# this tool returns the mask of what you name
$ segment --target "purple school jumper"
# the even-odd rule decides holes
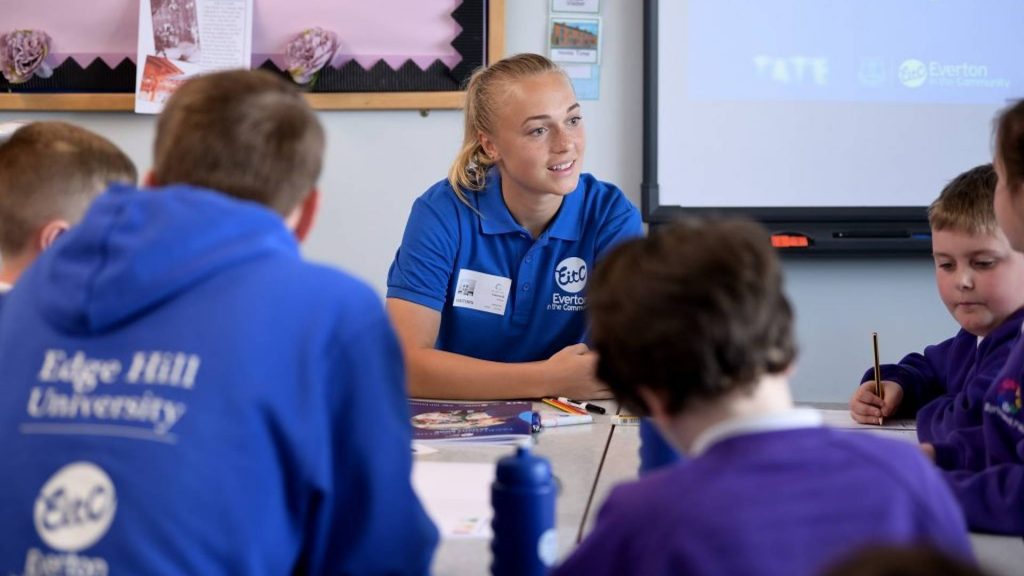
[[[985,460],[984,470],[954,470],[947,472],[947,477],[963,507],[970,528],[975,531],[1017,535],[1024,535],[1024,413],[1022,409],[1021,382],[1024,375],[1024,340],[1018,340],[1003,370],[995,380],[985,397],[983,423],[984,443],[970,447]]]
[[[969,561],[973,558],[962,514],[943,479],[915,445],[864,434],[813,426],[769,431],[747,431],[715,441],[703,454],[616,488],[601,509],[594,530],[555,572],[554,576],[633,574],[649,576],[676,574],[696,575],[745,574],[798,576],[817,574],[840,556],[871,543],[927,542]]]
[[[904,398],[897,412],[896,417],[911,417],[916,414],[918,438],[922,442],[965,447],[952,451],[939,449],[938,462],[944,468],[980,469],[984,464],[982,460],[964,461],[956,459],[958,455],[974,455],[973,451],[967,448],[981,443],[982,410],[984,395],[1005,363],[1020,331],[1024,312],[1023,308],[1012,315],[978,344],[978,337],[962,329],[952,338],[935,345],[926,347],[923,354],[913,353],[906,356],[897,364],[881,365],[882,379],[895,381],[903,387]],[[873,369],[868,369],[861,382],[874,379]]]

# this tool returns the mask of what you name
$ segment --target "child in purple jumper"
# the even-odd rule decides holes
[[[581,574],[715,574],[814,575],[844,555],[868,544],[931,544],[970,561],[971,553],[962,514],[941,476],[913,444],[824,427],[817,411],[794,409],[787,378],[796,354],[791,308],[782,291],[782,271],[766,230],[747,220],[721,220],[679,224],[616,248],[596,269],[588,302],[599,376],[629,411],[649,417],[662,435],[689,459],[657,470],[637,481],[616,488],[602,507],[595,529],[554,575]]]
[[[1024,414],[1021,397],[1021,383],[1024,378],[1024,340],[1018,337],[1006,364],[996,377],[984,397],[981,442],[964,447],[972,453],[966,460],[982,460],[983,466],[980,470],[965,468],[950,470],[946,475],[963,507],[971,530],[1016,535],[1024,534]],[[1024,100],[1003,110],[997,120],[994,166],[998,176],[994,205],[998,222],[1014,250],[1024,252]]]
[[[881,372],[884,401],[875,394],[873,368],[864,373],[861,385],[850,400],[851,416],[864,424],[878,424],[883,417],[916,417],[919,441],[933,446],[937,463],[946,468],[980,469],[983,465],[978,452],[967,448],[981,443],[983,396],[1006,361],[1024,317],[1024,255],[1015,252],[997,224],[993,208],[996,174],[991,164],[984,164],[961,174],[947,185],[929,209],[937,285],[941,299],[962,328],[954,337],[906,356],[897,364],[882,365]]]

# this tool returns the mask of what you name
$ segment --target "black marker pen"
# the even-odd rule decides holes
[[[605,414],[606,410],[601,406],[584,401],[578,401],[569,399],[565,397],[559,397],[558,400],[574,407],[580,408],[588,412],[599,414]]]

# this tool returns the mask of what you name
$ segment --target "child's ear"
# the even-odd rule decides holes
[[[317,188],[313,188],[307,195],[305,199],[300,203],[286,220],[287,224],[292,230],[299,242],[303,242],[312,228],[319,208],[319,201],[320,195]]]
[[[645,404],[652,419],[668,418],[666,407],[667,403],[662,395],[646,387],[638,387],[637,392]]]
[[[56,219],[48,222],[41,228],[37,237],[36,248],[40,252],[50,247],[60,235],[67,231],[70,227],[70,223],[62,219]]]
[[[151,188],[159,186],[154,173],[153,170],[148,170],[142,180],[143,187],[147,188]]]

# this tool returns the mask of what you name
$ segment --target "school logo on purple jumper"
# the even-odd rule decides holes
[[[1006,378],[999,384],[996,395],[996,405],[1006,414],[1013,416],[1017,414],[1021,409],[1022,405],[1021,388],[1019,383],[1010,378]]]

